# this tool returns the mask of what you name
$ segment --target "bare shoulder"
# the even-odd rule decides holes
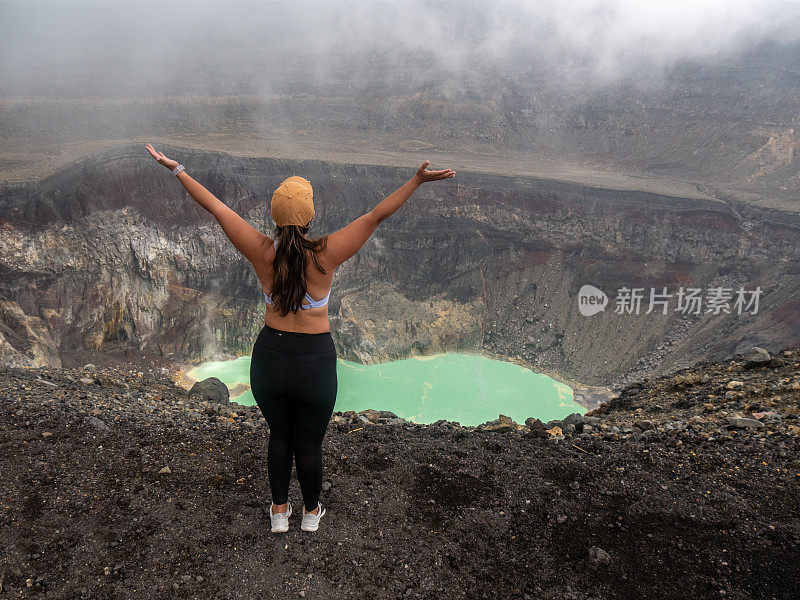
[[[275,252],[273,239],[265,235],[259,246],[259,250],[255,259],[251,261],[260,279],[263,279],[267,273],[272,267],[272,260],[273,262]]]
[[[325,243],[320,245],[320,250],[317,254],[317,259],[321,266],[327,271],[335,270],[338,266],[335,262],[331,253],[331,236],[334,234],[327,234]],[[311,252],[309,249],[309,256]]]

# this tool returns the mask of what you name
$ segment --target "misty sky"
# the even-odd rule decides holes
[[[713,61],[764,43],[781,44],[798,41],[800,4],[787,0],[595,0],[551,1],[515,0],[428,2],[397,0],[274,3],[234,1],[193,2],[49,1],[0,1],[0,96],[47,94],[54,87],[78,96],[91,85],[96,89],[87,95],[114,95],[118,91],[139,90],[143,95],[164,92],[177,78],[194,83],[177,88],[180,92],[220,94],[226,91],[268,94],[296,78],[312,84],[364,84],[389,77],[387,65],[400,65],[404,60],[403,76],[415,81],[458,74],[480,78],[480,67],[538,69],[566,82],[611,82],[635,72],[655,76],[682,60]]]

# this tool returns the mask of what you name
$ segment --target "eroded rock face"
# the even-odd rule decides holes
[[[18,367],[62,367],[58,351],[51,337],[44,321],[39,317],[27,315],[17,303],[0,296],[0,364]]]
[[[800,340],[800,271],[789,259],[800,245],[800,216],[705,199],[662,196],[643,192],[602,189],[555,181],[459,171],[458,181],[422,187],[335,275],[329,310],[336,348],[342,358],[369,363],[446,350],[474,351],[509,358],[589,384],[608,384],[636,376],[662,373],[706,359],[719,359],[755,345],[771,350]],[[56,360],[48,347],[61,353],[123,345],[182,361],[204,360],[220,353],[249,354],[265,313],[260,286],[250,263],[237,253],[215,221],[161,167],[143,160],[140,148],[122,147],[98,154],[40,182],[0,189],[0,293],[23,312],[11,320],[28,323],[3,353],[3,360]],[[198,180],[260,230],[270,232],[269,197],[288,173],[301,173],[315,184],[317,215],[310,235],[333,232],[367,211],[412,176],[408,169],[236,157],[178,149],[173,152]],[[648,315],[646,298],[639,314],[614,314],[613,297],[620,287],[663,288],[675,294],[680,286],[739,288],[759,286],[763,291],[758,314],[685,314],[657,309]],[[613,299],[606,310],[588,318],[579,313],[576,294],[585,283],[603,290]]]

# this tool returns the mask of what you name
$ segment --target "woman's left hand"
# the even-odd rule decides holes
[[[155,150],[151,144],[147,144],[146,147],[150,153],[158,162],[166,167],[171,170],[172,170],[180,164],[176,161],[168,158],[162,153]]]

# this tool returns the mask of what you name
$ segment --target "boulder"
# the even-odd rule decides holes
[[[549,436],[545,430],[544,424],[538,419],[531,417],[525,420],[525,424],[528,428],[528,432],[525,433],[526,437],[533,438],[548,438]]]
[[[575,566],[576,570],[579,572],[587,573],[607,569],[611,562],[611,556],[605,551],[597,546],[593,546],[588,549],[588,556],[582,560],[578,561]]]
[[[539,430],[544,430],[545,428],[543,423],[537,418],[530,417],[525,420],[525,424],[529,429],[534,430],[534,429]]]
[[[780,423],[782,421],[782,417],[779,413],[772,411],[760,411],[758,412],[753,412],[753,417],[763,422],[763,423],[772,424]]]
[[[551,437],[555,437],[562,436],[563,432],[562,430],[559,426],[555,426],[550,429],[545,430]]]
[[[605,551],[597,546],[593,546],[589,548],[588,568],[595,570],[608,566],[610,563],[610,555]]]
[[[693,386],[699,384],[701,381],[701,376],[697,373],[690,373],[688,374],[684,374],[678,375],[674,378],[673,385],[680,388]]]
[[[743,365],[744,368],[754,368],[764,366],[770,363],[772,359],[771,355],[765,349],[758,347],[753,347],[752,349],[742,355]]]
[[[211,377],[200,381],[196,382],[189,391],[189,397],[197,396],[202,400],[209,402],[220,404],[230,404],[230,396],[228,388],[222,381],[215,377]]]
[[[372,423],[378,423],[378,420],[382,417],[381,412],[373,409],[364,409],[366,410],[359,411],[356,415],[363,416],[367,419]]]
[[[111,428],[102,420],[95,416],[90,416],[86,418],[86,422],[97,429],[103,431],[107,431]]]
[[[734,427],[738,428],[755,429],[763,427],[763,423],[759,420],[742,417],[732,416],[728,416],[726,419],[729,424]]]
[[[477,430],[482,431],[503,432],[517,430],[519,427],[510,417],[500,414],[498,419],[486,422],[477,426]]]

